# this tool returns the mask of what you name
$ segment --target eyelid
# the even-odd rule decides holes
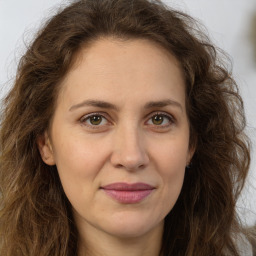
[[[172,115],[166,112],[162,111],[153,111],[155,112],[151,112],[147,117],[147,121],[145,122],[147,122],[153,117],[157,115],[161,115],[169,119],[170,120],[170,124],[168,125],[157,125],[151,124],[154,126],[158,128],[166,128],[164,127],[169,126],[173,124],[174,123],[176,123],[176,118]]]
[[[79,120],[80,123],[92,129],[98,129],[111,125],[112,122],[111,119],[107,113],[103,112],[91,112],[91,113],[83,115]],[[147,125],[153,126],[158,129],[168,128],[169,127],[175,123],[176,123],[176,118],[171,114],[164,111],[154,111],[147,115],[145,124],[146,123],[153,117],[157,115],[159,115],[164,116],[164,117],[169,119],[171,121],[167,124],[161,125],[163,124],[157,125],[153,124],[149,124]],[[106,120],[107,122],[107,124],[93,125],[87,124],[86,121],[93,116],[100,116]]]
[[[105,119],[106,119],[108,123],[111,123],[110,118],[108,114],[104,112],[91,112],[91,113],[83,115],[79,120],[81,124],[85,125],[85,126],[95,129],[99,128],[98,129],[103,126],[106,126],[106,124],[102,125],[90,125],[85,123],[85,121],[89,119],[90,117],[95,116],[100,116]]]

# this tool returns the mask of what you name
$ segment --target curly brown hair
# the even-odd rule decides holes
[[[80,49],[102,37],[113,37],[123,40],[138,38],[148,39],[155,42],[173,54],[181,64],[186,82],[186,105],[190,126],[190,147],[196,148],[191,167],[186,170],[184,183],[181,193],[174,207],[166,217],[161,253],[166,256],[170,255],[181,256],[210,256],[239,255],[234,238],[241,230],[235,208],[237,199],[244,185],[250,162],[249,141],[244,132],[245,126],[245,118],[243,104],[236,85],[224,61],[225,57],[211,43],[196,21],[188,15],[173,9],[156,0],[80,0],[69,5],[49,20],[37,35],[34,41],[20,61],[14,86],[4,100],[1,123],[0,138],[1,155],[0,160],[0,255],[5,256],[14,256],[77,255],[78,232],[74,223],[70,204],[65,195],[55,166],[48,166],[42,161],[36,141],[48,128],[52,119],[61,82],[75,61]]]

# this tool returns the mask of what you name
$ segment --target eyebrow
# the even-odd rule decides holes
[[[100,108],[111,109],[118,110],[117,106],[115,106],[115,105],[108,102],[97,100],[86,100],[78,104],[74,105],[70,107],[69,111],[72,111],[78,108],[88,106],[98,107]]]
[[[182,105],[178,102],[170,99],[166,99],[167,100],[156,101],[152,101],[147,103],[146,102],[145,109],[156,108],[162,108],[170,105],[173,106],[177,107],[181,109],[182,112],[183,110]]]
[[[103,101],[98,100],[94,100],[90,99],[91,100],[86,100],[78,104],[74,105],[70,107],[69,111],[73,111],[74,110],[82,107],[91,106],[100,108],[109,109],[118,110],[118,107],[115,105],[111,103]],[[182,112],[183,110],[182,106],[179,102],[169,99],[165,99],[167,100],[155,101],[151,101],[145,104],[144,108],[146,109],[157,108],[162,108],[171,105],[180,108]]]

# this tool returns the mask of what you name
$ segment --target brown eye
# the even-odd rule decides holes
[[[159,128],[167,128],[173,124],[175,119],[169,114],[165,113],[157,113],[153,115],[151,115],[151,116],[146,123],[148,125],[153,126]]]
[[[91,125],[97,125],[101,124],[102,120],[102,116],[95,116],[97,115],[89,117],[89,121]]]
[[[152,123],[155,125],[160,125],[164,122],[164,118],[166,118],[162,115],[156,115],[152,117]]]
[[[97,127],[97,126],[99,127],[104,126],[108,124],[108,120],[102,115],[100,114],[91,114],[87,115],[81,118],[80,121],[82,123],[89,127]]]

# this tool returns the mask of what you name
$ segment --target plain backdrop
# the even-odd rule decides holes
[[[252,24],[253,18],[256,14],[256,0],[216,0],[212,1],[200,0],[165,0],[164,2],[176,9],[182,10],[190,14],[205,25],[214,44],[225,50],[231,57],[233,64],[233,74],[239,85],[244,100],[246,113],[248,122],[248,132],[252,140],[253,149],[252,154],[252,163],[249,178],[241,198],[237,207],[239,213],[245,223],[249,225],[256,223],[256,157],[254,156],[256,153],[256,59],[254,54],[256,50],[256,42],[251,41],[251,36],[253,29]],[[25,51],[26,47],[33,38],[40,25],[55,13],[61,5],[65,5],[69,2],[58,0],[46,0],[42,1],[30,0],[0,0],[0,99],[4,96],[11,85],[13,80],[19,59]]]

